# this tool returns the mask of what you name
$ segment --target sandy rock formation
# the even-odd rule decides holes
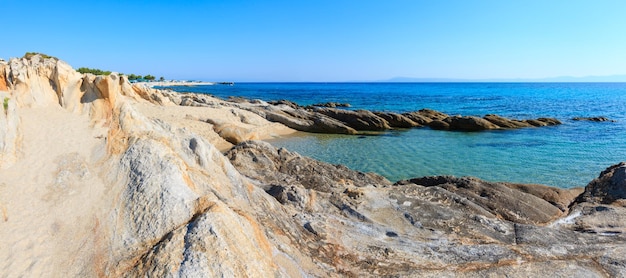
[[[123,76],[76,75],[62,61],[35,56],[0,64],[0,83],[7,86],[0,94],[9,98],[0,126],[2,149],[0,176],[0,272],[3,276],[204,277],[369,277],[392,276],[417,277],[553,276],[570,277],[626,276],[626,237],[623,187],[625,180],[623,163],[607,169],[574,201],[575,192],[536,186],[486,182],[472,178],[438,177],[417,178],[393,184],[379,175],[355,172],[343,166],[326,164],[259,141],[243,141],[224,154],[215,146],[225,140],[217,132],[229,124],[243,132],[254,128],[275,130],[276,125],[265,120],[268,114],[292,113],[305,122],[316,118],[286,104],[274,106],[261,102],[227,102],[206,96],[185,95],[130,85]],[[333,121],[333,117],[323,116],[324,121]],[[233,143],[247,139],[235,137]],[[439,115],[426,110],[424,114]]]

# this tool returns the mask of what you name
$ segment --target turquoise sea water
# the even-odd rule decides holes
[[[626,83],[238,83],[233,86],[222,85],[172,88],[178,91],[206,93],[220,97],[239,96],[255,99],[270,100],[288,99],[302,105],[331,101],[351,103],[353,109],[366,109],[376,111],[407,112],[427,108],[434,109],[452,115],[466,115],[483,116],[491,113],[518,119],[553,117],[563,121],[563,126],[477,132],[459,132],[437,131],[424,128],[390,131],[378,136],[357,136],[306,134],[272,141],[272,144],[327,162],[346,165],[356,170],[376,172],[394,181],[401,179],[431,175],[475,176],[486,180],[544,184],[565,188],[585,185],[608,166],[626,160]],[[570,120],[576,117],[605,116],[618,122],[582,122]]]

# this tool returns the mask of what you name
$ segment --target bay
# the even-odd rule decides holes
[[[171,87],[177,91],[209,94],[223,98],[236,96],[267,101],[285,99],[304,105],[325,102],[351,103],[351,109],[394,112],[408,112],[426,108],[437,110],[452,115],[465,115],[482,116],[492,114],[518,119],[553,117],[563,121],[561,126],[476,132],[458,132],[438,131],[425,128],[389,131],[377,136],[350,136],[300,133],[296,136],[274,140],[272,144],[330,163],[343,164],[353,169],[381,174],[392,181],[430,175],[474,176],[485,180],[543,184],[565,188],[584,186],[608,166],[626,160],[626,83],[237,83],[232,86],[220,85],[189,87]],[[573,121],[572,117],[588,117],[605,116],[617,122],[597,122]]]

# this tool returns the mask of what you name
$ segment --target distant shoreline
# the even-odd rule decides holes
[[[142,86],[151,87],[151,88],[156,86],[160,87],[177,86],[195,86],[210,85],[214,85],[217,83],[211,82],[205,82],[183,81],[156,81],[154,82],[137,82],[132,84],[134,84]]]

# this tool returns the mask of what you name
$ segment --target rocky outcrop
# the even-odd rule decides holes
[[[600,122],[617,122],[614,120],[612,120],[606,117],[600,116],[598,117],[576,117],[572,118],[572,120],[577,121],[583,121]]]
[[[475,178],[433,177],[424,177],[401,182],[399,184],[411,183],[427,187],[437,186],[462,197],[475,204],[496,217],[517,223],[526,224],[546,224],[561,216],[562,212],[559,208],[553,205],[546,200],[531,194],[528,194],[501,183],[493,183],[485,182]]]
[[[420,124],[401,114],[386,112],[374,112],[375,115],[382,118],[383,119],[388,122],[389,126],[396,128],[409,128],[418,127],[422,126]]]
[[[348,103],[329,102],[324,102],[326,103],[317,103],[312,105],[312,106],[323,107],[331,108],[344,107],[350,107],[352,106]]]
[[[314,109],[314,112],[324,115],[342,122],[358,131],[378,131],[391,129],[388,122],[382,118],[369,111],[365,110],[358,110],[354,111],[348,110],[325,108]]]
[[[324,133],[355,134],[371,131],[381,131],[398,128],[410,128],[426,126],[438,130],[465,131],[476,131],[550,126],[562,124],[559,120],[552,118],[543,118],[523,120],[514,120],[491,114],[481,118],[473,116],[451,116],[434,110],[426,109],[402,114],[387,112],[372,112],[364,110],[348,110],[333,108],[322,108],[313,106],[303,107],[293,102],[284,100],[271,102],[264,104],[251,105],[250,101],[239,99],[237,103],[240,107],[259,114],[271,121],[279,122],[297,130],[309,132]]]
[[[244,175],[259,182],[260,186],[296,218],[301,220],[302,229],[319,243],[311,246],[341,246],[342,257],[332,257],[333,252],[319,252],[304,246],[300,247],[316,254],[314,259],[332,263],[330,267],[339,270],[341,274],[382,276],[389,275],[412,275],[418,272],[420,276],[451,275],[465,277],[496,276],[504,275],[524,277],[532,273],[539,275],[555,274],[555,270],[542,269],[547,266],[559,267],[559,275],[582,275],[601,276],[607,273],[620,276],[626,273],[626,265],[620,256],[626,249],[621,247],[626,241],[623,233],[598,233],[567,224],[574,218],[582,219],[577,212],[569,212],[568,207],[576,191],[548,188],[544,186],[485,182],[474,178],[436,177],[417,178],[390,185],[384,179],[313,161],[283,149],[277,150],[265,143],[247,142],[229,151],[227,155],[235,167]],[[611,216],[621,219],[624,211],[612,209]]]
[[[626,203],[621,202],[626,199],[626,163],[622,162],[608,168],[599,175],[599,177],[595,179],[586,186],[584,192],[577,198],[577,203],[587,202],[592,203],[607,204],[611,204],[616,202],[620,205],[626,206]]]
[[[530,276],[597,277],[626,275],[626,240],[624,198],[621,190],[624,184],[623,163],[607,169],[574,201],[575,192],[538,186],[488,182],[473,178],[439,177],[416,178],[394,184],[379,176],[317,161],[260,141],[243,141],[223,155],[208,139],[186,127],[172,125],[165,116],[166,107],[191,104],[183,109],[199,109],[195,115],[224,106],[232,122],[202,117],[202,124],[236,143],[249,138],[227,128],[272,115],[289,115],[290,121],[300,121],[305,126],[316,117],[349,131],[350,126],[332,117],[282,104],[222,102],[209,97],[185,95],[131,86],[123,76],[75,75],[61,61],[34,56],[0,65],[5,71],[7,91],[0,92],[9,98],[7,115],[18,121],[16,130],[0,123],[2,134],[13,129],[24,138],[16,140],[3,138],[20,154],[8,168],[0,169],[0,247],[0,270],[6,276],[45,276],[56,272],[66,276],[143,277],[193,277],[216,276],[239,277],[418,277],[526,277]],[[447,118],[436,111],[402,115],[415,123],[431,115],[441,122]],[[376,126],[384,116],[362,112],[361,121]],[[154,117],[146,117],[139,108],[156,105]],[[3,146],[2,161],[7,161]],[[63,132],[47,133],[60,128]]]

